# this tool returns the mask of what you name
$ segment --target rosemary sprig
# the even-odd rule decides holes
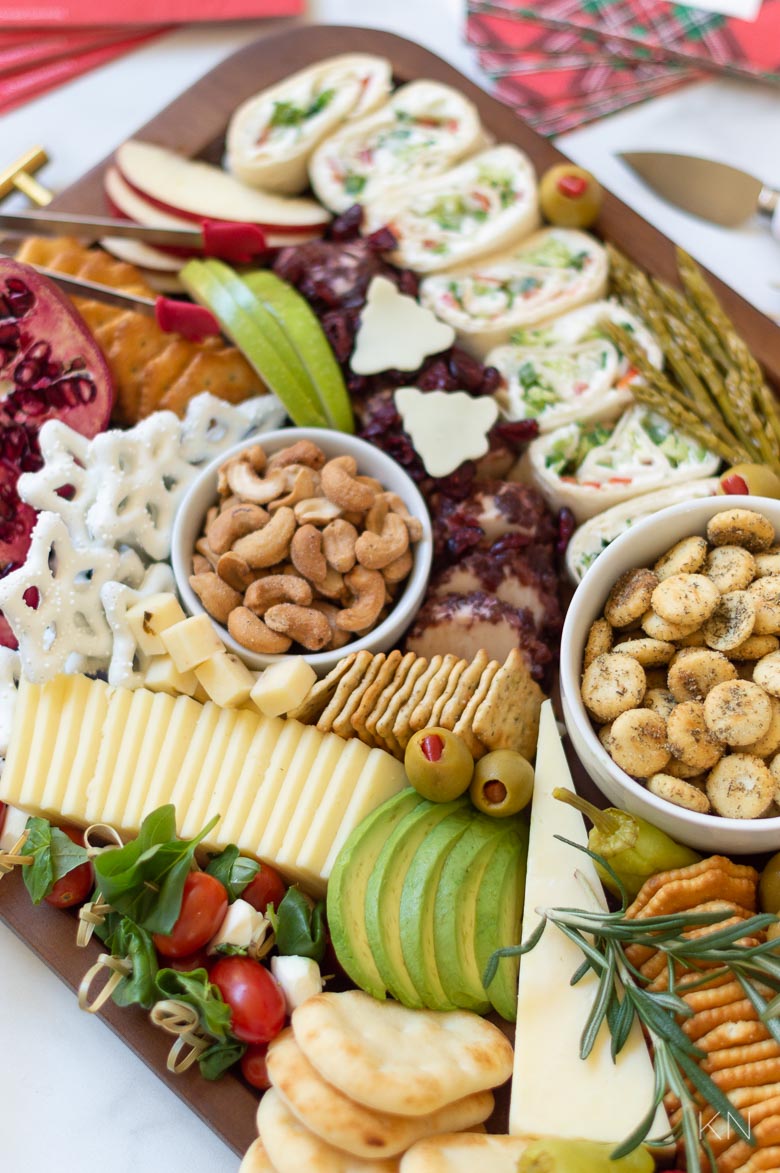
[[[570,979],[573,986],[592,971],[598,979],[593,1001],[580,1038],[580,1058],[587,1059],[605,1022],[610,1034],[613,1059],[621,1052],[637,1019],[652,1042],[655,1070],[655,1092],[645,1117],[611,1155],[616,1160],[645,1142],[666,1092],[672,1092],[681,1104],[681,1116],[671,1135],[684,1143],[688,1173],[702,1173],[702,1150],[713,1170],[716,1164],[700,1126],[700,1112],[704,1103],[732,1123],[745,1139],[754,1144],[746,1121],[697,1061],[705,1055],[679,1026],[678,1017],[689,1017],[693,1012],[681,995],[731,971],[772,1036],[780,1043],[780,961],[775,940],[751,946],[739,942],[757,935],[778,919],[768,912],[691,939],[684,934],[693,929],[720,924],[734,915],[730,910],[680,913],[637,919],[627,917],[628,898],[622,889],[621,907],[615,911],[566,908],[536,909],[541,919],[527,941],[494,952],[482,977],[486,989],[494,978],[501,956],[521,956],[536,947],[549,923],[554,925],[583,952],[584,960]],[[649,980],[627,959],[626,948],[630,945],[646,946],[666,955],[668,990],[649,990]],[[556,835],[559,840],[587,854],[618,880],[607,861],[586,847]],[[702,974],[700,978],[679,984],[677,966]],[[758,985],[775,992],[768,1002]]]

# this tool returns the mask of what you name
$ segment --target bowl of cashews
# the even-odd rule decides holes
[[[323,429],[285,428],[248,439],[207,466],[191,485],[177,513],[172,540],[172,565],[183,604],[190,614],[210,613],[226,646],[252,668],[264,668],[286,654],[303,655],[318,674],[325,674],[348,653],[385,651],[399,642],[421,605],[431,570],[433,543],[430,519],[422,496],[407,473],[387,455],[355,436]]]
[[[693,500],[665,509],[631,527],[601,553],[583,578],[569,606],[562,636],[560,676],[564,719],[572,745],[587,771],[611,803],[647,819],[682,843],[710,852],[749,853],[780,848],[780,501],[771,498],[726,495]]]

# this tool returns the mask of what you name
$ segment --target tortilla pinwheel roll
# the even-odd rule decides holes
[[[665,508],[682,502],[714,495],[719,490],[720,482],[719,477],[711,477],[646,493],[606,510],[587,521],[577,528],[567,548],[566,559],[567,571],[574,582],[578,584],[592,564],[608,545],[633,525]]]
[[[625,412],[617,422],[571,423],[539,437],[530,444],[518,469],[521,478],[537,486],[554,511],[568,506],[578,524],[615,505],[652,490],[715,475],[720,458],[671,426],[663,417],[638,404]]]
[[[529,158],[516,147],[504,144],[485,150],[446,172],[367,202],[365,231],[371,232],[387,224],[396,239],[398,247],[389,255],[396,264],[424,273],[445,269],[498,250],[512,248],[537,227],[539,219],[536,176]]]
[[[363,204],[392,189],[403,189],[409,184],[444,171],[480,147],[485,139],[476,107],[455,89],[435,81],[419,80],[400,87],[383,107],[367,117],[345,124],[319,145],[309,161],[309,176],[312,188],[320,201],[333,212],[339,213],[356,203]]]
[[[607,288],[608,266],[606,251],[592,236],[575,229],[552,227],[543,229],[523,241],[511,252],[503,252],[454,270],[426,277],[421,284],[419,294],[421,302],[457,331],[459,344],[478,357],[484,358],[488,351],[509,341],[514,331],[545,321],[603,296]]]
[[[502,386],[495,394],[502,413],[509,420],[537,419],[541,433],[576,421],[604,420],[616,417],[632,403],[631,385],[639,376],[611,340],[600,330],[600,322],[606,318],[626,328],[654,365],[660,368],[663,364],[662,351],[643,323],[634,315],[613,301],[600,301],[579,308],[544,325],[515,332],[512,344],[495,348],[487,355],[486,364],[497,368],[502,377]]]
[[[234,175],[247,184],[270,191],[292,194],[302,192],[308,185],[308,164],[311,154],[321,141],[350,119],[362,118],[386,101],[392,83],[392,67],[387,59],[367,54],[346,54],[327,59],[297,73],[245,101],[233,114],[227,130],[227,165]]]

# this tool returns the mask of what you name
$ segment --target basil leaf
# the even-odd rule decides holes
[[[280,954],[309,957],[319,962],[324,956],[327,940],[324,911],[324,900],[314,904],[296,887],[290,887],[281,901],[275,915],[276,945]]]
[[[170,933],[180,913],[184,883],[189,872],[196,847],[218,821],[218,815],[194,838],[188,841],[176,839],[175,810],[171,804],[151,813],[144,821],[138,836],[123,847],[105,851],[95,858],[95,867],[98,884],[107,903],[152,933]]]
[[[218,1042],[203,1051],[198,1060],[201,1075],[206,1079],[213,1081],[218,1079],[232,1066],[240,1060],[246,1050],[246,1045],[236,1040],[231,1040],[223,1042]]]
[[[184,972],[166,968],[157,972],[156,987],[160,997],[174,999],[189,1004],[197,1010],[201,1027],[215,1039],[234,1041],[230,1033],[231,1009],[223,1000],[217,986],[209,981],[208,974],[204,968]]]
[[[119,1006],[139,1004],[148,1010],[156,1000],[155,978],[157,973],[157,956],[151,935],[127,917],[123,917],[106,943],[112,954],[122,958],[128,958],[132,965],[132,971],[116,986],[111,999]]]
[[[219,880],[227,890],[229,903],[233,903],[238,898],[260,869],[260,864],[249,858],[240,855],[239,848],[233,844],[229,844],[220,854],[212,856],[205,871]]]
[[[34,904],[39,904],[52,890],[56,881],[90,860],[86,849],[76,844],[61,830],[53,826],[45,819],[31,816],[26,823],[28,835],[23,848],[24,855],[33,855],[33,862],[22,869],[24,882]]]

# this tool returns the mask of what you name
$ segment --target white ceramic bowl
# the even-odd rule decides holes
[[[413,481],[399,465],[383,452],[354,436],[325,429],[305,428],[285,428],[250,438],[224,453],[204,468],[190,486],[177,512],[172,535],[172,563],[178,589],[185,607],[193,615],[205,610],[189,583],[194,546],[203,529],[206,512],[217,500],[217,476],[219,467],[232,456],[257,443],[270,455],[301,440],[313,440],[330,458],[348,454],[355,458],[359,473],[375,477],[389,490],[399,495],[412,515],[420,519],[424,530],[421,540],[413,545],[413,567],[401,593],[386,619],[365,636],[352,641],[341,649],[305,654],[305,658],[319,675],[325,675],[348,653],[365,649],[374,652],[384,651],[396,644],[411,623],[422,602],[431,569],[433,545],[430,518],[424,501]],[[215,624],[226,646],[252,668],[262,669],[284,657],[253,653],[235,641],[225,627]]]
[[[612,803],[652,822],[677,840],[705,852],[750,853],[780,850],[780,817],[751,820],[732,819],[690,811],[657,798],[615,764],[599,742],[581,698],[580,687],[582,655],[589,628],[601,614],[609,591],[620,574],[633,567],[651,566],[663,552],[688,534],[706,536],[706,524],[713,515],[729,508],[745,508],[761,512],[771,520],[780,536],[780,500],[743,496],[719,496],[686,502],[663,510],[626,531],[601,553],[583,578],[569,606],[562,634],[560,677],[564,718],[572,746],[592,779]]]

